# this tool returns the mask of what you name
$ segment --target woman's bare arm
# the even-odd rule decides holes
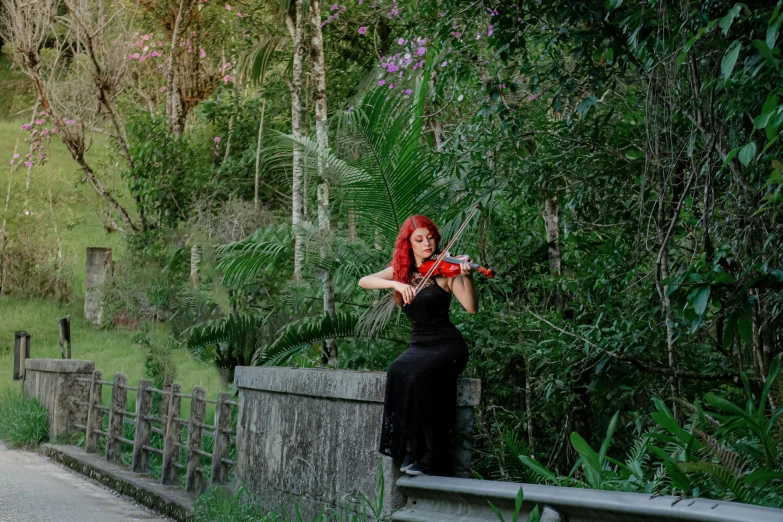
[[[466,263],[462,263],[462,274],[456,276],[452,278],[448,279],[449,283],[450,289],[453,294],[462,305],[468,313],[475,314],[478,310],[478,297],[472,276],[473,269]]]
[[[362,277],[357,284],[364,289],[395,289],[398,282],[393,280],[393,267],[387,267],[387,268],[377,273]]]
[[[361,278],[358,283],[361,288],[366,289],[393,289],[401,293],[405,304],[410,303],[415,296],[414,288],[409,285],[393,280],[393,268],[389,267],[381,271]]]

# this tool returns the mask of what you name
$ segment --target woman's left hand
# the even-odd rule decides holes
[[[469,256],[466,255],[456,256],[456,258],[464,261],[460,263],[461,275],[466,276],[471,276],[475,269],[469,264],[471,260],[470,260]]]

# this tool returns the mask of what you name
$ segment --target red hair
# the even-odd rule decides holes
[[[412,247],[410,243],[410,238],[414,231],[419,228],[425,228],[431,233],[435,240],[436,244],[440,244],[441,237],[438,228],[429,218],[419,215],[414,215],[406,219],[401,228],[396,239],[394,251],[391,265],[393,269],[393,279],[402,283],[409,284],[412,273],[416,268],[414,256]],[[394,299],[397,304],[402,304],[403,300],[401,294],[395,290],[394,293]]]

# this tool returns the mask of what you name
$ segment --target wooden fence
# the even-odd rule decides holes
[[[101,436],[105,439],[105,457],[108,462],[121,463],[122,443],[132,446],[132,472],[149,473],[149,457],[152,452],[161,456],[161,483],[165,485],[180,485],[180,472],[185,472],[186,491],[200,493],[209,484],[224,485],[228,482],[229,466],[235,466],[235,462],[229,458],[231,448],[235,443],[236,430],[232,428],[232,409],[238,405],[227,392],[219,393],[216,400],[207,399],[203,388],[195,386],[191,395],[182,393],[180,384],[175,383],[162,389],[155,389],[151,380],[141,379],[137,387],[128,386],[126,377],[120,373],[115,374],[113,381],[104,381],[100,371],[94,371],[91,377],[74,379],[89,384],[89,401],[74,400],[74,404],[87,408],[87,424],[72,423],[73,427],[85,433],[85,452],[99,453]],[[137,391],[135,412],[126,411],[127,390]],[[214,425],[204,423],[207,402],[216,405]],[[103,385],[112,386],[111,406],[101,406]],[[189,419],[181,418],[181,402],[183,398],[191,400]],[[202,435],[213,438],[213,448],[211,453],[202,450]],[[133,441],[123,436],[123,424],[135,425]],[[151,433],[162,435],[163,449],[151,446]],[[153,394],[161,395],[157,415],[153,415]],[[211,465],[209,472],[201,466],[202,457],[210,459]],[[102,431],[104,415],[108,415],[108,429]],[[185,454],[185,465],[179,461],[183,450]],[[186,430],[186,443],[181,443]]]

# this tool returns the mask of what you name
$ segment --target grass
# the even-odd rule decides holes
[[[51,300],[33,299],[1,298],[0,306],[0,394],[19,385],[12,380],[14,330],[26,330],[31,336],[31,358],[61,358],[56,325],[56,319],[71,314],[72,359],[94,360],[96,369],[102,371],[104,380],[111,380],[115,372],[121,372],[127,377],[129,384],[134,385],[144,376],[144,366],[147,349],[134,343],[135,331],[96,329],[83,318],[83,313],[77,304],[63,305]],[[188,393],[195,384],[205,388],[208,398],[213,398],[223,389],[219,374],[213,365],[197,361],[184,348],[171,351],[172,360],[176,367],[176,381],[182,384],[184,393]],[[153,325],[152,342],[163,343],[168,333],[166,325]],[[129,390],[128,404],[132,405],[136,394]],[[104,387],[104,403],[108,398],[108,387]]]
[[[6,441],[11,448],[40,444],[48,438],[48,416],[46,408],[35,399],[27,396],[18,391],[6,390],[0,397],[0,440]]]
[[[277,509],[270,509],[261,505],[245,487],[240,487],[236,492],[224,487],[210,487],[198,498],[194,504],[193,522],[344,522],[367,522],[371,520],[387,520],[381,516],[380,508],[367,510],[366,506],[371,506],[374,502],[364,498],[362,503],[365,507],[358,512],[341,509],[324,509],[317,517],[305,517],[301,512],[299,505],[295,502],[288,506],[282,506]]]

